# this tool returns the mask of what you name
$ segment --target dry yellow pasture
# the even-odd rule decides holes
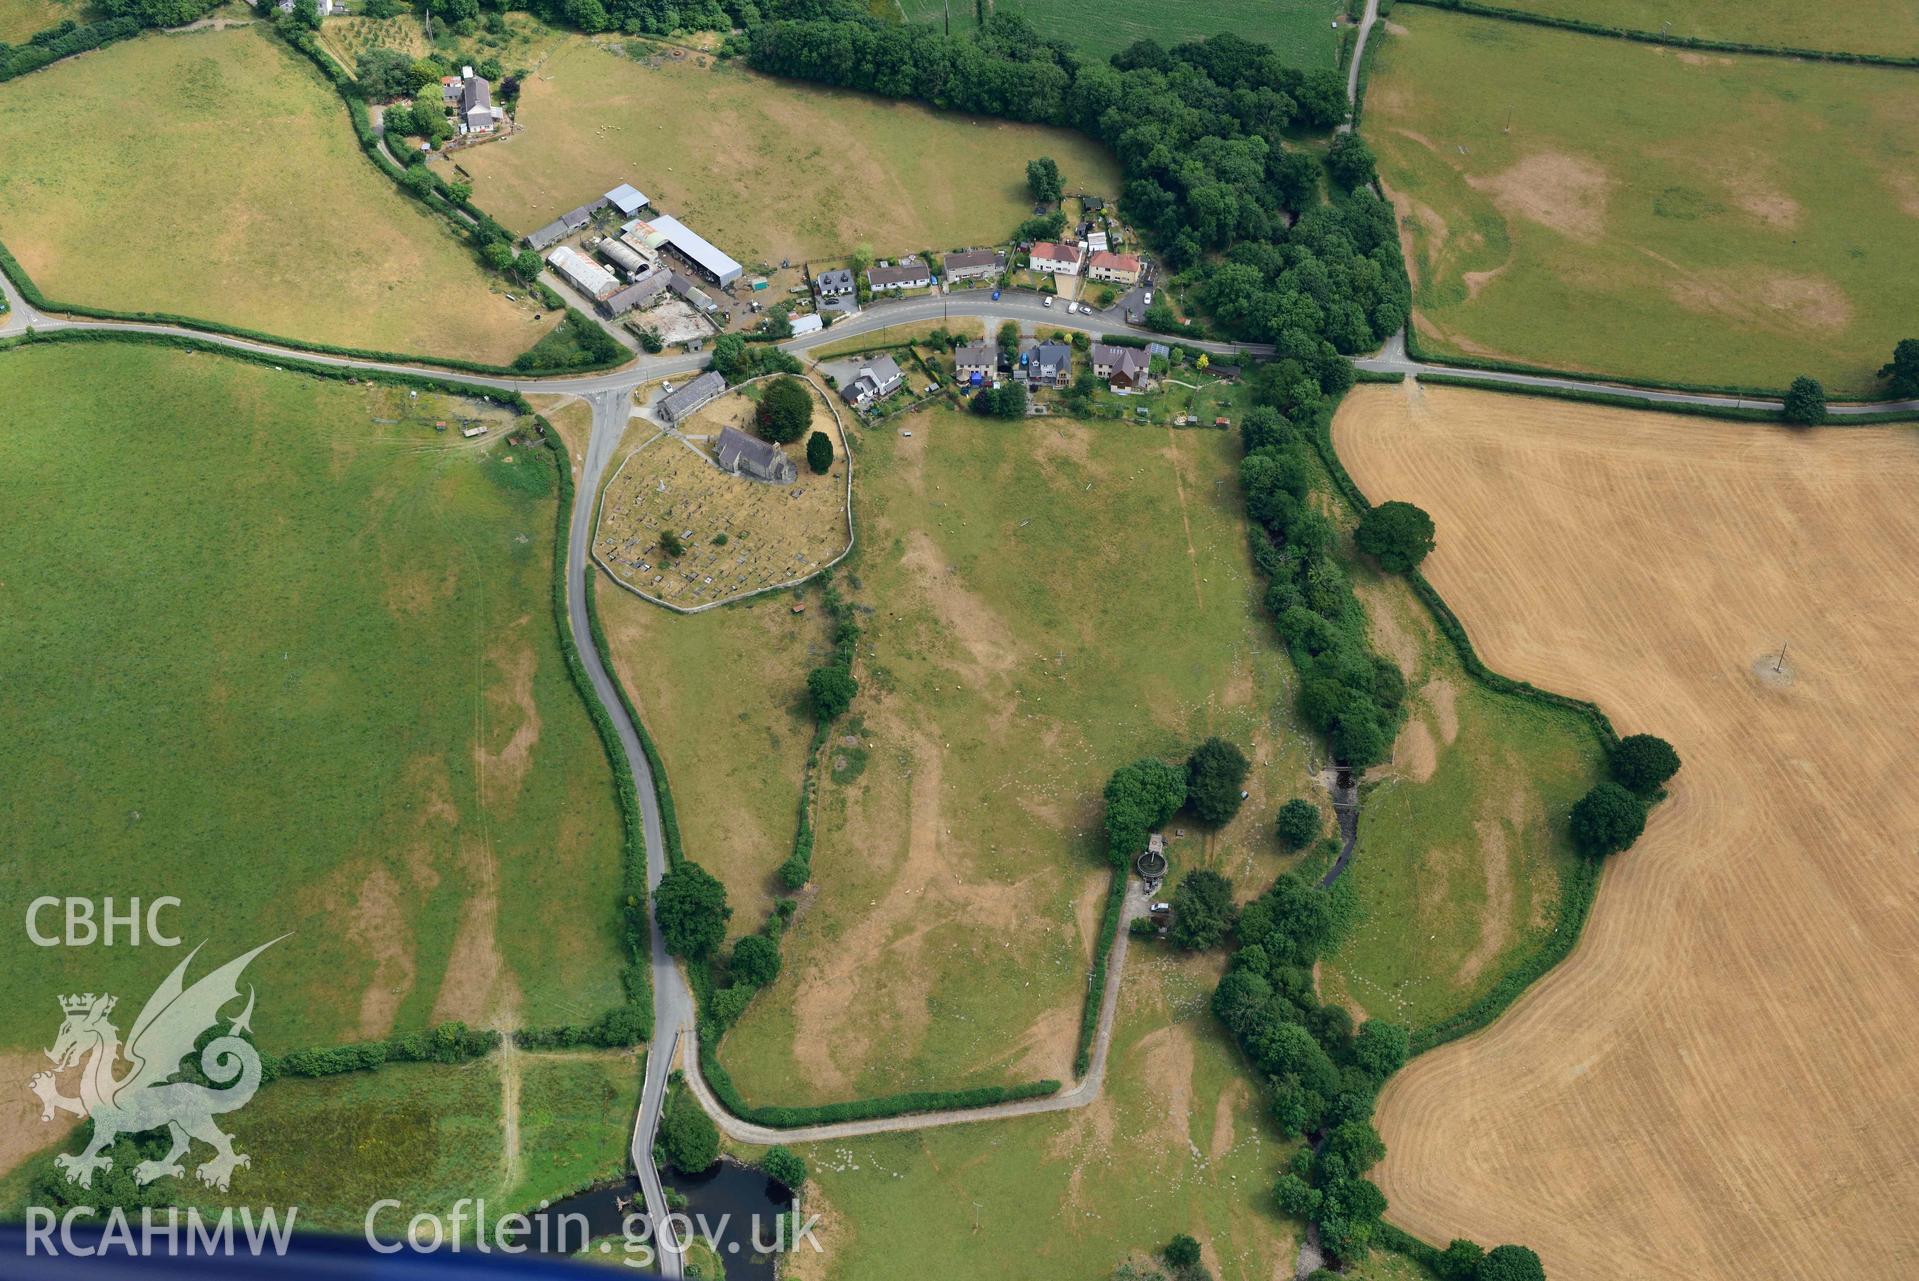
[[[1121,180],[1113,158],[1084,136],[1062,130],[939,112],[919,105],[777,79],[695,55],[632,59],[577,37],[542,59],[522,88],[517,118],[526,129],[509,140],[459,152],[454,159],[474,180],[476,202],[514,230],[528,231],[625,180],[745,265],[843,255],[865,243],[881,256],[1002,241],[1030,210],[1024,165],[1037,155],[1055,156],[1068,188],[1116,196]]]
[[[1909,759],[1919,680],[1911,639],[1919,625],[1911,568],[1919,549],[1919,437],[1902,427],[1796,431],[1410,384],[1356,389],[1333,424],[1338,451],[1370,499],[1410,499],[1433,513],[1440,541],[1426,568],[1494,669],[1600,703],[1623,733],[1655,732],[1672,740],[1686,764],[1639,844],[1608,866],[1586,934],[1574,954],[1485,1033],[1421,1057],[1387,1087],[1378,1114],[1389,1155],[1375,1174],[1392,1203],[1389,1219],[1430,1240],[1522,1241],[1538,1249],[1554,1281],[1909,1275],[1919,1254],[1918,1116],[1910,1084],[1919,1073],[1919,877],[1919,785]]]
[[[358,149],[344,105],[312,65],[255,27],[142,37],[58,63],[0,87],[0,239],[51,300],[119,310],[171,312],[321,343],[505,364],[554,328],[558,314],[507,299],[505,281],[488,275],[453,230],[401,193]],[[128,110],[129,85],[141,87],[140,110]]]

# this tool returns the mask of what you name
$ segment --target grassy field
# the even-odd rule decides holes
[[[168,311],[317,342],[505,363],[546,334],[557,318],[511,301],[447,227],[406,197],[360,153],[342,103],[307,61],[278,47],[257,28],[145,36],[0,85],[0,238],[50,299],[122,310]],[[124,86],[143,85],[141,110],[128,111]]]
[[[641,1087],[643,1056],[633,1052],[613,1051],[518,1056],[521,1079],[518,1104],[519,1161],[513,1188],[502,1201],[520,1208],[532,1207],[540,1198],[562,1196],[625,1174],[630,1160],[629,1143]]]
[[[721,471],[712,456],[722,430],[730,425],[751,434],[755,403],[763,381],[716,399],[677,427],[686,440],[658,434],[630,453],[604,489],[592,549],[601,566],[647,597],[691,610],[762,591],[818,572],[847,551],[851,536],[848,509],[848,458],[836,417],[821,387],[813,386],[813,417],[807,434],[784,450],[799,472],[791,485],[775,485]],[[820,431],[833,443],[833,463],[824,475],[815,474],[805,460],[803,440]],[[683,539],[684,551],[669,557],[660,542],[667,531]]]
[[[0,530],[6,608],[0,611],[0,800],[10,835],[0,892],[17,913],[37,894],[177,895],[183,902],[169,923],[191,944],[208,940],[201,966],[292,930],[249,971],[261,994],[254,1024],[266,1048],[284,1050],[419,1027],[442,1018],[544,1022],[592,1016],[619,1001],[612,923],[620,834],[607,760],[561,660],[550,595],[557,486],[548,459],[505,443],[512,419],[494,409],[492,436],[473,443],[431,425],[475,410],[465,402],[284,375],[216,357],[112,344],[28,349],[0,356],[0,402],[23,407],[0,427],[9,518]],[[0,1030],[0,1049],[30,1055],[51,1040],[60,992],[108,989],[121,997],[127,1020],[179,956],[151,946],[39,950],[15,929],[0,949],[22,999]]]
[[[1005,238],[1031,208],[1025,188],[1025,162],[1044,153],[1059,161],[1066,185],[1116,195],[1121,182],[1115,162],[1087,139],[1069,132],[933,112],[915,105],[779,81],[693,56],[636,61],[575,37],[546,59],[522,90],[519,118],[527,131],[508,142],[461,152],[456,159],[475,178],[475,200],[509,226],[524,232],[629,179],[669,212],[745,265],[841,255],[864,243],[883,256],[915,250],[937,251]]]
[[[1394,14],[1404,28],[1384,43],[1370,77],[1367,129],[1400,212],[1422,342],[1436,352],[1496,356],[1577,369],[1681,381],[1781,386],[1797,373],[1812,373],[1836,392],[1867,393],[1919,303],[1919,274],[1912,248],[1919,231],[1919,144],[1908,124],[1919,109],[1919,77],[1904,71],[1692,54],[1417,7]],[[1594,83],[1618,89],[1596,97],[1567,87]]]
[[[1919,1249],[1915,1114],[1908,1105],[1919,1045],[1902,1031],[1919,1019],[1919,924],[1910,869],[1919,811],[1908,746],[1919,677],[1907,654],[1919,611],[1905,583],[1919,540],[1910,494],[1919,470],[1910,428],[1791,431],[1453,389],[1357,388],[1334,424],[1341,455],[1368,495],[1404,497],[1431,510],[1441,537],[1425,568],[1497,670],[1600,703],[1622,731],[1667,736],[1686,763],[1637,846],[1610,861],[1580,947],[1484,1034],[1424,1055],[1386,1088],[1377,1122],[1389,1152],[1375,1176],[1394,1205],[1389,1217],[1429,1239],[1522,1240],[1538,1249],[1554,1281],[1595,1281],[1620,1275],[1619,1224],[1635,1223],[1635,1274],[1725,1281],[1757,1275],[1899,1276]]]
[[[1180,42],[1228,32],[1276,48],[1290,65],[1305,69],[1336,66],[1339,54],[1340,32],[1334,28],[1335,18],[1344,23],[1345,4],[1340,0],[1242,0],[1214,5],[1201,0],[1106,0],[1090,7],[1073,5],[1064,0],[1008,0],[998,8],[1024,16],[1048,36],[1065,39],[1088,59],[1101,60],[1144,38],[1169,47]],[[927,0],[900,0],[911,17],[936,22],[943,21],[944,8]],[[960,29],[960,14],[954,13],[954,31]]]
[[[0,41],[23,43],[34,34],[69,19],[84,21],[86,13],[84,5],[76,0],[0,0]]]
[[[739,933],[757,926],[772,903],[775,870],[791,851],[802,770],[814,727],[805,695],[806,673],[830,657],[829,625],[818,607],[818,591],[771,595],[694,616],[677,616],[620,588],[602,570],[596,594],[617,672],[664,756],[688,853],[726,883]],[[810,613],[792,614],[795,601],[811,602]]]
[[[1361,910],[1355,929],[1323,963],[1323,992],[1375,1016],[1417,1029],[1459,1011],[1537,948],[1557,921],[1561,888],[1576,859],[1563,817],[1602,773],[1598,742],[1582,719],[1490,691],[1468,678],[1428,612],[1402,581],[1356,565],[1353,573],[1371,618],[1376,648],[1397,660],[1413,693],[1413,709],[1389,764],[1366,774],[1359,842],[1348,872]]]
[[[749,1100],[811,1103],[900,1089],[1068,1076],[1088,961],[1108,875],[1098,830],[1100,788],[1115,766],[1147,753],[1179,754],[1210,731],[1233,737],[1255,757],[1251,800],[1207,855],[1253,893],[1281,866],[1268,832],[1277,804],[1307,791],[1306,744],[1290,731],[1290,668],[1260,617],[1232,472],[1239,446],[1228,434],[1043,422],[1012,428],[942,410],[914,415],[910,440],[889,427],[861,433],[855,505],[862,545],[840,578],[863,611],[858,700],[831,740],[821,782],[814,882],[786,943],[787,971],[727,1038],[722,1056]],[[1197,832],[1174,853],[1181,866],[1200,858]]]
[[[1688,37],[1806,49],[1902,56],[1919,56],[1919,10],[1901,0],[1878,0],[1846,5],[1807,5],[1794,0],[1696,0],[1684,5],[1663,4],[1656,0],[1499,0],[1506,7],[1556,17],[1571,18],[1623,28]]]
[[[1043,1276],[1061,1281],[1103,1281],[1127,1258],[1142,1262],[1178,1232],[1190,1233],[1203,1244],[1205,1264],[1219,1281],[1263,1281],[1292,1274],[1297,1229],[1272,1210],[1269,1190],[1291,1147],[1269,1124],[1263,1099],[1205,1004],[1217,976],[1217,960],[1172,960],[1156,946],[1138,948],[1129,963],[1106,1091],[1088,1108],[1066,1114],[817,1145],[802,1152],[812,1169],[804,1210],[823,1214],[820,1254],[803,1250],[787,1257],[794,1281],[867,1281],[904,1275]]]

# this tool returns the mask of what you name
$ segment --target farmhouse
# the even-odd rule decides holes
[[[1005,254],[992,250],[979,250],[948,254],[942,260],[942,273],[949,282],[977,279],[990,279],[998,276],[1005,268]]]
[[[1088,352],[1095,375],[1107,381],[1113,389],[1136,389],[1145,386],[1150,376],[1150,357],[1146,351],[1136,348],[1093,343]]]
[[[460,75],[442,78],[443,100],[455,113],[458,131],[462,135],[489,132],[506,121],[505,111],[492,105],[489,81],[474,74],[472,66],[464,66]]]
[[[1033,387],[1065,385],[1070,379],[1072,348],[1068,343],[1049,341],[1036,344],[1023,357],[1026,379]]]
[[[742,276],[741,265],[670,215],[661,215],[654,218],[650,225],[653,231],[661,234],[664,244],[688,262],[702,275],[724,289]]]
[[[678,389],[669,393],[658,402],[656,410],[660,418],[670,425],[680,422],[726,390],[725,378],[716,371],[708,370]]]
[[[902,259],[898,264],[890,266],[876,266],[867,270],[869,285],[875,290],[897,290],[926,287],[931,284],[931,276],[925,264],[916,260]]]
[[[856,283],[853,271],[849,268],[833,268],[817,274],[814,278],[814,287],[819,296],[827,298],[849,296],[856,293]]]
[[[1131,285],[1139,282],[1142,266],[1137,256],[1103,252],[1094,253],[1090,262],[1088,274],[1092,280],[1113,282]]]
[[[955,352],[955,365],[958,378],[963,382],[982,383],[992,378],[998,357],[998,350],[995,344],[984,341],[961,345]]]
[[[1079,273],[1082,255],[1078,246],[1047,242],[1037,242],[1032,246],[1029,257],[1032,270],[1046,273],[1075,275]]]
[[[622,216],[632,218],[649,203],[648,197],[629,184],[623,183],[605,194],[605,202],[619,211]]]
[[[718,465],[725,471],[767,483],[790,484],[797,478],[797,467],[776,444],[749,435],[728,425],[721,432],[716,451]]]
[[[577,290],[596,301],[606,300],[619,291],[619,282],[612,274],[571,248],[563,245],[553,250],[547,257],[548,263]]]
[[[889,355],[879,355],[862,367],[858,376],[840,388],[842,398],[857,409],[864,409],[894,393],[903,385],[903,375],[896,361]]]

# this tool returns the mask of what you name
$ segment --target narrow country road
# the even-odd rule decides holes
[[[38,312],[27,306],[3,275],[0,285],[13,310],[0,321],[0,338],[16,336],[31,326],[41,333],[68,330],[141,333],[183,338],[282,359],[361,371],[435,377],[494,390],[590,396],[607,391],[629,393],[642,383],[702,370],[710,358],[704,354],[642,355],[615,369],[596,373],[535,376],[477,374],[436,366],[426,357],[408,363],[315,353],[264,340],[240,338],[166,323],[83,319]],[[1037,292],[1007,291],[997,303],[984,291],[879,302],[823,331],[779,344],[783,350],[802,356],[819,347],[866,335],[885,336],[891,328],[959,318],[983,318],[990,327],[1004,320],[1096,335],[1117,333],[1153,341],[1167,337],[1103,313],[1087,315],[1042,306]],[[1414,359],[1406,353],[1403,333],[1392,336],[1377,354],[1349,358],[1357,369],[1415,377],[1436,374],[1468,378],[1491,385],[1632,397],[1652,406],[1669,405],[1778,411],[1780,399],[1649,388],[1574,376],[1481,370]],[[1891,412],[1919,414],[1919,398],[1896,401],[1831,403],[1827,412],[1834,419]],[[1270,345],[1185,341],[1185,345],[1219,355],[1270,356]]]
[[[1346,91],[1349,106],[1347,119],[1337,127],[1336,132],[1350,132],[1355,126],[1355,117],[1359,103],[1359,83],[1363,58],[1367,42],[1378,15],[1378,0],[1367,0],[1358,28],[1358,33],[1349,63]]]

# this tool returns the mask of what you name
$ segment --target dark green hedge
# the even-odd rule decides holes
[[[1095,946],[1095,953],[1088,977],[1088,987],[1083,999],[1082,1018],[1077,1041],[1074,1071],[1076,1077],[1083,1077],[1090,1066],[1092,1044],[1095,1034],[1104,991],[1110,954],[1121,925],[1119,918],[1123,907],[1126,883],[1126,872],[1117,869],[1112,876]]]
[[[60,35],[45,39],[47,32],[38,33],[29,43],[15,46],[0,45],[6,52],[0,56],[0,83],[36,70],[59,60],[137,35],[143,28],[141,22],[129,16],[74,27]]]
[[[459,1022],[443,1023],[425,1031],[394,1036],[384,1040],[297,1051],[284,1056],[262,1056],[262,1082],[287,1077],[314,1078],[375,1069],[392,1062],[430,1062],[450,1064],[476,1059],[496,1049],[502,1040],[498,1031],[471,1028]]]
[[[1919,57],[1857,53],[1756,44],[1699,37],[1674,36],[1632,28],[1619,27],[1572,18],[1551,16],[1478,3],[1474,0],[1404,0],[1413,3],[1485,17],[1662,46],[1762,56],[1815,60],[1840,63],[1910,68],[1919,67]]]
[[[1466,374],[1426,373],[1419,376],[1422,382],[1563,400],[1732,421],[1770,423],[1781,422],[1781,410],[1775,409],[1728,407],[1681,402],[1663,402],[1630,392],[1611,392],[1580,388],[1570,389],[1508,383]],[[1886,410],[1872,413],[1831,415],[1824,426],[1872,425],[1893,422],[1919,421],[1919,411]]]
[[[1627,375],[1607,374],[1534,365],[1513,361],[1452,355],[1436,356],[1421,349],[1414,326],[1409,323],[1405,330],[1406,349],[1410,358],[1463,370],[1478,370],[1582,380],[1655,390],[1690,392],[1706,394],[1777,399],[1783,398],[1783,389],[1736,385],[1675,383]]]

